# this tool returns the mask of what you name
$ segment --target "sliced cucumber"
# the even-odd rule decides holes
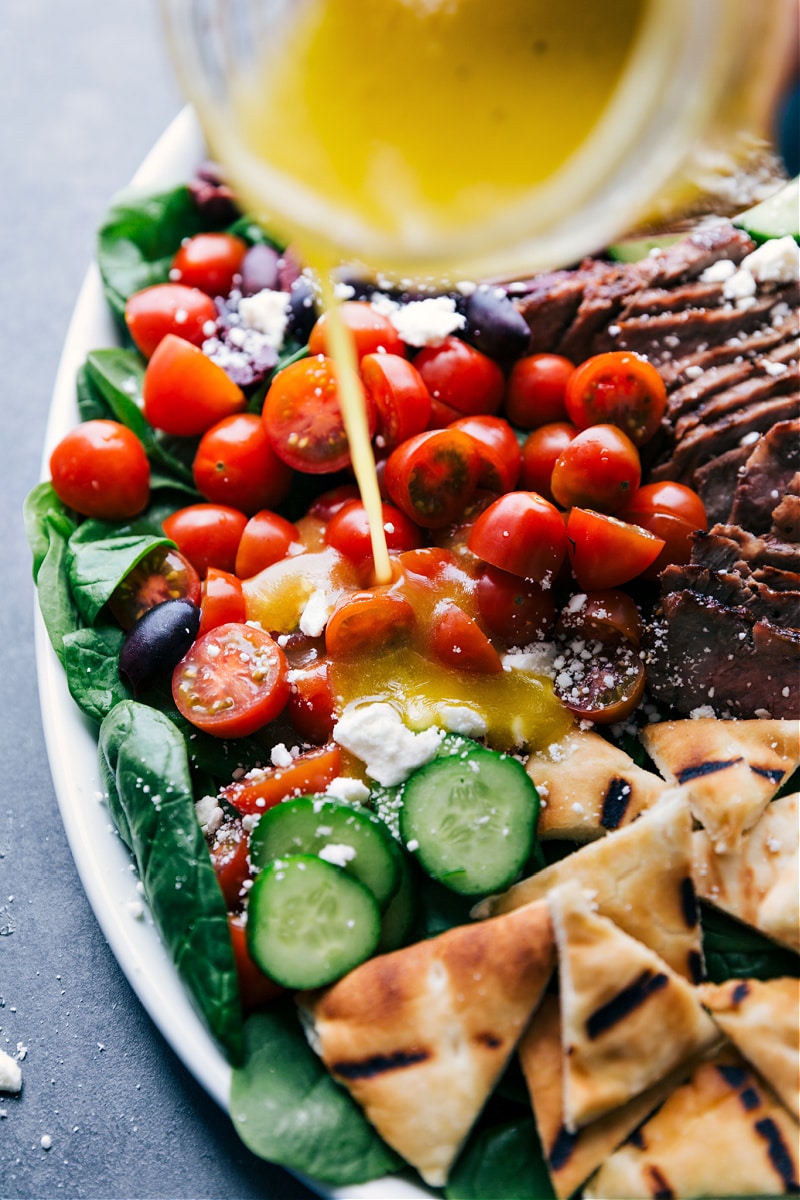
[[[259,967],[276,982],[290,989],[310,989],[324,986],[341,977],[371,955],[377,946],[381,930],[379,909],[370,890],[341,869],[313,855],[295,855],[272,863],[255,878],[248,901],[247,940],[251,956]]]
[[[531,853],[540,799],[533,783],[519,760],[475,745],[474,749],[437,759],[416,771],[405,784],[399,826],[403,841],[427,873],[453,891],[471,896],[499,890],[512,882]]]
[[[277,859],[298,854],[329,855],[328,859],[365,885],[373,894],[379,906],[383,909],[396,891],[400,877],[399,859],[401,852],[385,825],[374,814],[340,801],[310,795],[295,798],[275,806],[263,814],[251,835],[250,849],[251,863],[259,871]]]
[[[771,239],[790,236],[800,243],[800,175],[765,200],[734,218],[734,224],[744,229],[754,241],[760,244]]]
[[[686,234],[665,234],[646,237],[625,239],[608,247],[607,252],[608,257],[615,261],[626,263],[635,262],[645,258],[655,249],[665,249],[681,240]]]

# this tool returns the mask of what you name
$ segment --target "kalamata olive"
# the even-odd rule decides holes
[[[313,286],[306,276],[302,275],[292,285],[290,295],[290,314],[289,327],[293,335],[300,341],[307,341],[312,329],[316,322],[318,315],[316,295]]]
[[[248,249],[242,262],[241,275],[241,291],[244,296],[252,296],[265,289],[279,290],[279,253],[269,244],[255,244]]]
[[[146,611],[135,623],[125,638],[119,657],[119,676],[135,696],[160,676],[169,674],[186,653],[196,639],[200,622],[200,608],[190,601],[182,599],[165,601]]]
[[[481,285],[468,298],[465,309],[467,325],[463,336],[481,352],[503,364],[510,363],[527,353],[530,342],[530,330],[524,318],[503,289],[495,286]]]

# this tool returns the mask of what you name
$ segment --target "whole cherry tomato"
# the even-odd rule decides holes
[[[551,504],[537,493],[516,491],[507,493],[490,505],[475,521],[467,541],[469,549],[482,560],[505,571],[523,578],[549,584],[558,573],[566,555],[567,535],[562,514]]]
[[[202,434],[223,418],[246,408],[246,398],[241,390],[220,367],[194,345],[172,334],[167,334],[158,345],[145,371],[142,394],[145,417],[155,428],[176,436],[188,437]]]
[[[431,411],[431,398],[421,376],[412,363],[396,354],[383,353],[371,354],[362,357],[360,367],[363,384],[376,409],[378,433],[386,449],[390,451],[403,441],[427,428]]]
[[[615,426],[599,424],[581,431],[569,443],[555,462],[550,483],[552,493],[557,503],[566,508],[576,505],[610,513],[617,512],[638,488],[641,477],[641,466],[637,448],[624,432]]]
[[[481,620],[492,633],[514,646],[525,646],[548,637],[553,630],[555,619],[555,605],[550,591],[546,591],[537,583],[488,565],[482,569],[478,579],[476,595]]]
[[[340,508],[330,519],[325,534],[326,542],[359,566],[372,562],[372,551],[368,519],[365,507],[361,501],[354,500]],[[390,553],[410,550],[420,547],[423,539],[419,528],[397,507],[384,503],[382,507],[383,523],[387,546]]]
[[[209,335],[206,331],[209,322],[214,326],[218,315],[213,300],[200,289],[175,283],[166,283],[152,286],[135,293],[128,298],[125,308],[125,319],[128,330],[136,346],[146,358],[150,358],[158,345],[167,334],[173,334],[199,347]]]
[[[389,317],[373,308],[369,303],[360,301],[346,301],[338,305],[338,317],[353,337],[357,356],[360,360],[366,355],[380,352],[394,355],[405,356],[405,345]],[[331,354],[328,333],[331,317],[324,312],[318,319],[309,336],[309,353],[327,355]]]
[[[205,577],[210,566],[229,572],[233,572],[239,545],[248,520],[245,514],[229,506],[201,503],[180,508],[163,521],[164,532],[193,565],[201,577]]]
[[[425,528],[442,528],[458,520],[474,496],[483,466],[479,447],[471,436],[459,430],[448,428],[424,432],[403,442],[386,460],[384,479],[386,488],[393,502],[415,523]]]
[[[462,340],[451,336],[438,345],[425,347],[415,357],[414,362],[432,398],[431,426],[441,427],[462,416],[480,414],[496,414],[501,406],[505,387],[504,375],[498,364]]]
[[[270,510],[264,510],[253,515],[246,523],[237,550],[234,570],[239,579],[247,579],[284,558],[292,545],[299,542],[299,535],[297,527],[285,518]]]
[[[664,383],[655,367],[639,355],[626,352],[609,352],[592,357],[577,367],[567,383],[565,401],[569,419],[581,429],[600,423],[613,424],[623,430],[638,447],[644,444],[657,432],[666,408],[666,391]]]
[[[664,540],[666,546],[643,574],[646,579],[656,579],[665,566],[673,564],[681,565],[690,561],[693,544],[693,534],[699,530],[707,530],[708,522],[705,507],[701,498],[694,490],[677,482],[665,481],[644,485],[634,494],[619,515],[624,519],[643,527]]]
[[[522,448],[522,461],[519,484],[527,490],[537,492],[550,501],[554,500],[551,488],[552,473],[556,461],[578,433],[578,428],[569,422],[564,421],[544,425],[530,433]]]
[[[511,491],[517,486],[521,468],[521,452],[518,440],[507,420],[491,415],[477,415],[458,419],[451,424],[450,428],[458,429],[472,436],[478,445],[483,464],[478,483],[481,488],[497,492]]]
[[[235,278],[240,272],[248,246],[241,238],[225,233],[201,233],[185,240],[173,259],[170,277],[172,281],[197,288],[211,296],[227,296],[231,291]]]
[[[623,521],[613,516],[573,506],[567,521],[568,553],[574,576],[581,588],[586,591],[617,587],[641,575],[657,557],[664,545],[664,541],[643,528]]]
[[[245,412],[226,417],[204,433],[198,445],[193,464],[193,473],[195,484],[204,497],[211,502],[229,505],[251,516],[262,509],[278,507],[288,494],[293,472],[273,451],[259,415]]]
[[[562,356],[551,354],[535,354],[520,359],[513,365],[507,384],[504,405],[505,415],[510,422],[522,429],[531,430],[543,425],[566,421],[565,392],[567,382],[575,370],[571,361]]]
[[[232,622],[245,622],[246,612],[241,580],[229,572],[213,567],[209,567],[202,585],[200,606],[201,614],[198,636],[202,636],[212,628]]]
[[[51,454],[49,464],[53,489],[64,504],[85,516],[109,520],[124,520],[137,515],[148,505],[150,487],[150,467],[144,448],[138,437],[127,427],[115,421],[97,419],[84,422],[63,437]]]

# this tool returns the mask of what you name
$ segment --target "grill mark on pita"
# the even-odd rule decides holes
[[[682,880],[680,887],[681,906],[684,919],[687,927],[691,929],[696,927],[699,921],[699,912],[697,898],[693,880],[691,876],[688,876]]]
[[[777,785],[781,782],[785,775],[784,771],[776,768],[772,769],[749,764],[751,771],[764,778],[770,782]]]
[[[647,1165],[645,1169],[647,1175],[649,1176],[651,1188],[650,1194],[653,1200],[674,1200],[675,1195],[667,1180],[658,1168],[653,1165]]]
[[[487,1032],[482,1032],[475,1035],[473,1039],[477,1044],[483,1045],[490,1049],[496,1049],[502,1045],[502,1039],[491,1033]]]
[[[732,994],[732,1002],[736,1007],[743,1002],[750,994],[750,986],[745,980],[736,986]]]
[[[578,1137],[578,1133],[570,1133],[563,1124],[559,1129],[548,1154],[548,1166],[551,1171],[561,1171],[567,1164],[572,1156],[575,1145]]]
[[[600,825],[607,830],[616,830],[624,819],[632,794],[632,789],[630,784],[622,778],[614,777],[610,782],[603,800],[600,818]]]
[[[705,976],[704,960],[700,952],[692,949],[689,953],[687,962],[690,976],[693,983],[698,984],[704,980]]]
[[[746,1111],[752,1111],[761,1106],[761,1099],[754,1087],[746,1087],[739,1095],[740,1101]]]
[[[782,1180],[784,1194],[800,1194],[800,1185],[795,1175],[791,1154],[786,1145],[778,1127],[772,1118],[765,1118],[755,1123],[755,1130],[766,1142],[770,1160],[774,1168]]]
[[[738,1090],[745,1084],[748,1078],[748,1073],[744,1068],[733,1065],[717,1065],[717,1070],[725,1081],[730,1087]]]
[[[651,995],[667,985],[669,980],[667,975],[660,972],[654,974],[650,969],[646,969],[627,987],[622,990],[608,1002],[593,1012],[586,1021],[586,1031],[589,1039],[594,1039],[606,1032],[644,1003]]]
[[[679,784],[683,784],[696,778],[722,771],[741,763],[745,761],[741,756],[736,758],[724,761],[709,761],[683,768],[676,777]]]
[[[647,1144],[644,1135],[642,1125],[630,1134],[628,1141],[631,1144],[641,1151],[645,1151],[647,1148]]]
[[[331,1070],[345,1079],[351,1080],[368,1079],[389,1071],[400,1069],[415,1065],[430,1058],[430,1052],[424,1049],[409,1052],[400,1050],[388,1055],[375,1055],[361,1061],[342,1061],[331,1064]]]

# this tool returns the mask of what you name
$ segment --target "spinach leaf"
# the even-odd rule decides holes
[[[110,811],[121,836],[132,851],[153,918],[178,973],[203,1021],[234,1062],[240,1062],[243,1050],[242,1023],[237,974],[229,932],[226,907],[195,812],[184,740],[165,717],[144,705],[128,700],[116,705],[101,724],[99,739],[100,766],[108,789]]]
[[[253,1015],[245,1022],[245,1060],[243,1066],[233,1072],[229,1112],[241,1140],[257,1155],[290,1169],[301,1171],[327,1184],[344,1186],[384,1176],[402,1163],[399,1157],[385,1145],[346,1090],[336,1083],[307,1043],[292,1005],[280,1004]]]
[[[701,902],[703,945],[707,973],[711,982],[720,983],[731,978],[756,978],[764,980],[785,976],[797,977],[800,973],[800,956],[776,944],[754,929],[740,922],[708,904]]]
[[[171,542],[162,535],[127,533],[128,527],[115,528],[113,524],[100,521],[86,521],[73,533],[69,543],[68,581],[75,601],[86,622],[91,624],[122,579],[148,554],[159,546],[172,546]]]
[[[529,1116],[501,1126],[491,1127],[478,1132],[470,1139],[455,1166],[445,1190],[446,1200],[517,1200],[547,1200],[555,1197],[540,1146],[534,1121]]]
[[[82,421],[98,419],[114,419],[114,414],[104,397],[91,378],[87,364],[83,363],[79,368],[76,375],[76,397],[80,417]]]
[[[24,522],[33,558],[33,576],[37,586],[39,605],[47,632],[54,649],[60,660],[64,661],[64,637],[84,625],[83,618],[69,588],[67,577],[67,567],[70,560],[69,541],[76,527],[76,519],[57,497],[49,483],[41,483],[30,492],[24,504]]]
[[[251,216],[244,214],[238,218],[231,224],[226,227],[226,232],[239,237],[251,244],[266,244],[281,253],[286,246],[271,235]]]
[[[131,697],[119,676],[118,665],[120,649],[125,635],[121,629],[111,626],[105,626],[94,629],[85,628],[64,636],[64,666],[71,695],[83,712],[99,724],[116,704]]]

